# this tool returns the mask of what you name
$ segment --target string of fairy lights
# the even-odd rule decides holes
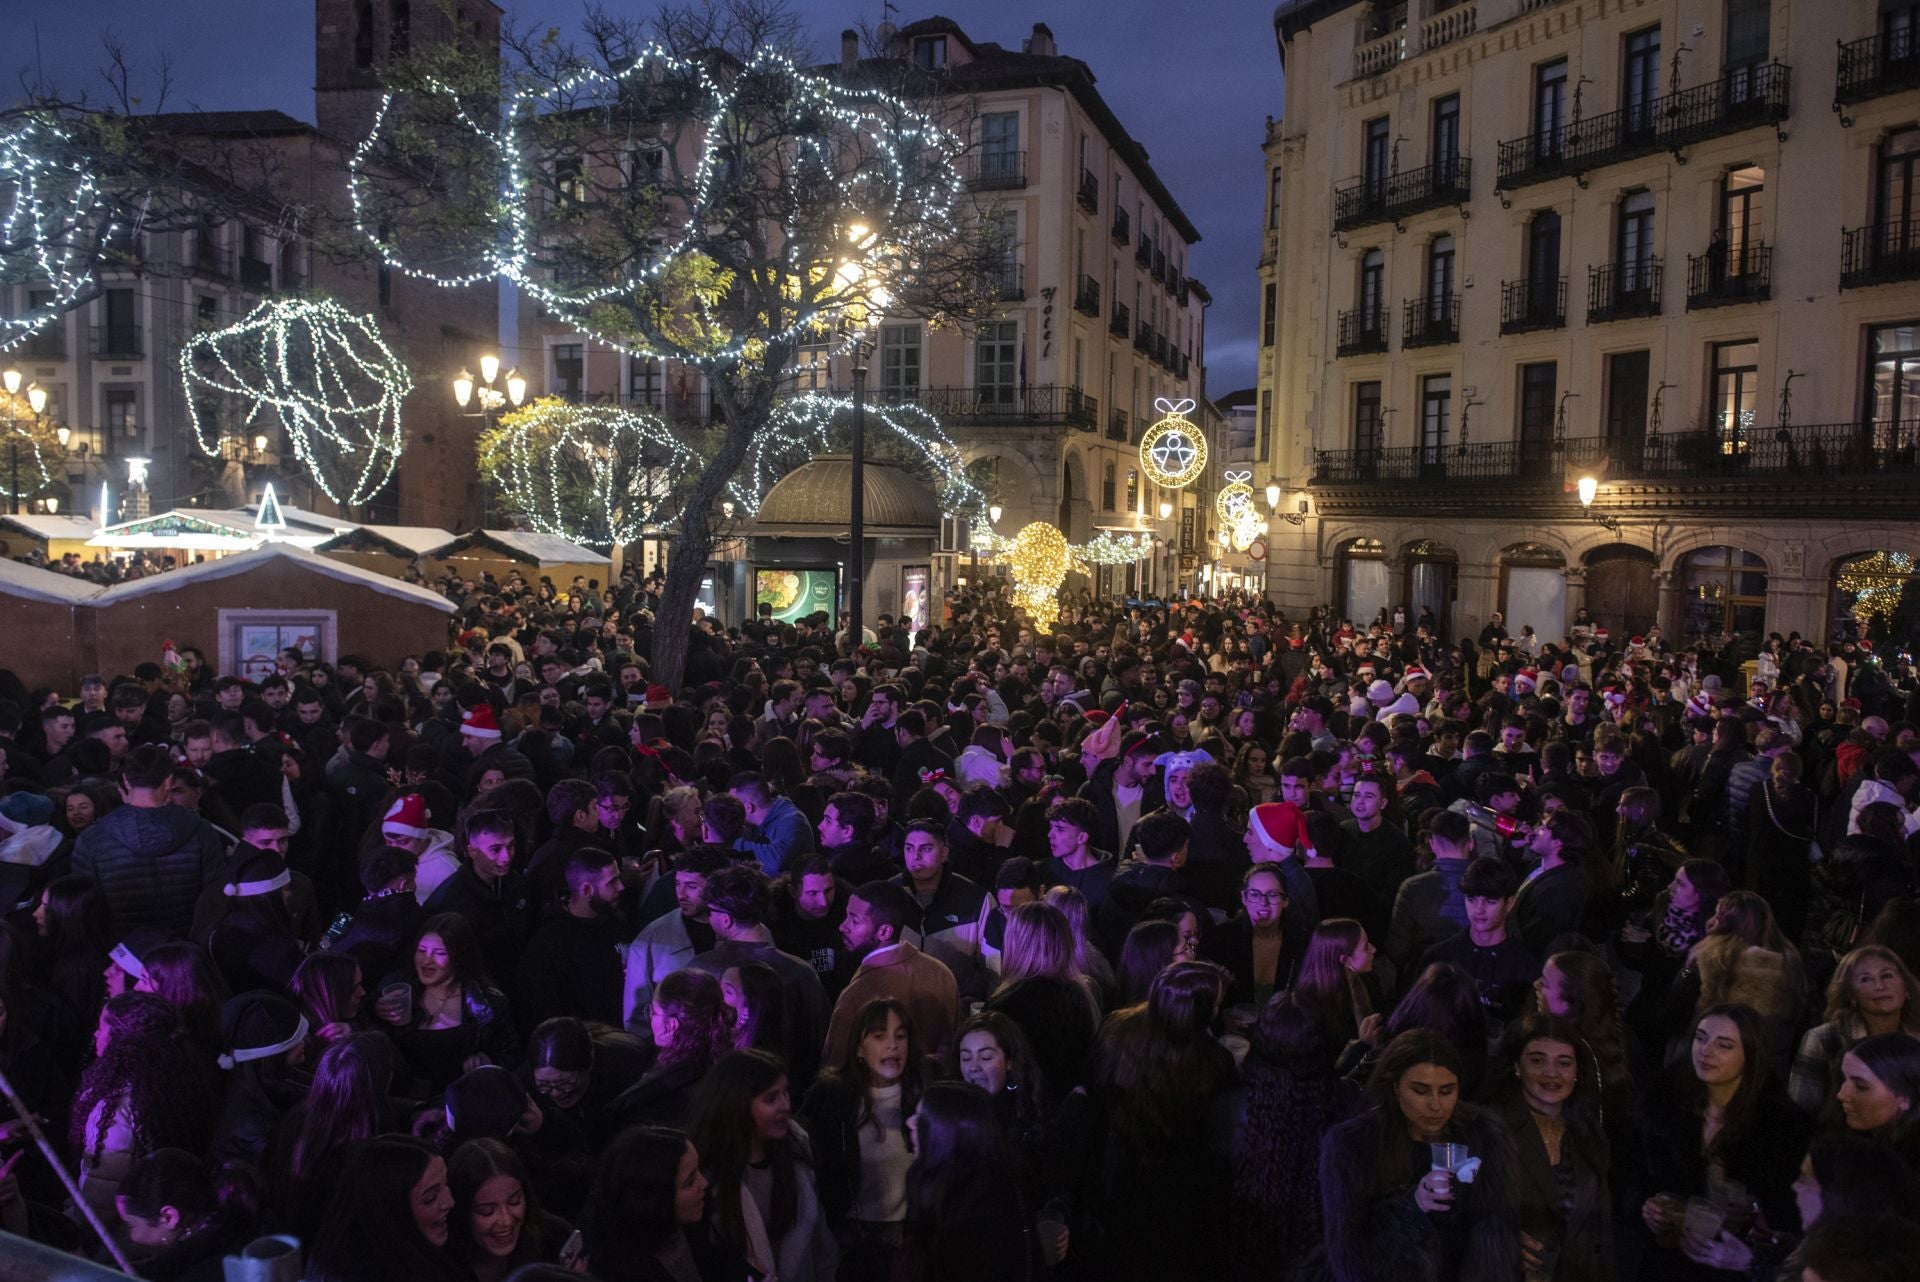
[[[401,406],[413,383],[407,369],[381,336],[377,323],[326,298],[275,298],[262,303],[235,325],[194,335],[182,347],[180,365],[189,419],[201,449],[217,456],[220,442],[203,420],[199,392],[214,392],[239,398],[246,407],[245,422],[251,426],[264,412],[276,417],[293,452],[329,500],[349,507],[371,500],[392,476],[404,443]]]
[[[51,114],[27,112],[12,118],[0,134],[0,215],[0,286],[32,281],[39,301],[0,318],[0,352],[12,349],[74,307],[93,287],[99,246],[113,238],[115,224],[112,205],[67,127]]]
[[[659,416],[614,405],[580,404],[545,397],[503,418],[492,446],[500,458],[492,473],[497,484],[537,531],[591,546],[623,545],[638,540],[647,529],[659,524],[685,476],[698,465],[697,457]]]
[[[809,392],[779,403],[764,431],[757,434],[744,465],[729,484],[727,492],[747,515],[756,514],[762,497],[781,476],[812,457],[835,447],[837,434],[851,418],[854,406],[850,398]],[[913,403],[880,403],[863,406],[868,422],[880,426],[911,456],[916,456],[939,483],[939,497],[944,511],[970,521],[976,529],[986,529],[987,498],[967,476],[962,453],[937,416]]]

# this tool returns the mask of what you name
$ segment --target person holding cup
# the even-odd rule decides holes
[[[1517,1159],[1515,1180],[1523,1271],[1528,1282],[1610,1282],[1616,1276],[1608,1172],[1611,1149],[1599,1120],[1599,1089],[1592,1056],[1571,1021],[1537,1012],[1510,1027],[1505,1045],[1513,1067],[1498,1110],[1513,1139]]]
[[[391,1027],[396,1047],[417,1078],[424,1080],[425,1094],[437,1094],[468,1070],[488,1063],[516,1064],[522,1047],[506,998],[491,982],[476,934],[462,915],[444,912],[425,920],[416,939],[409,968],[388,975],[381,984],[375,1006],[376,1017]]]
[[[1321,1179],[1326,1261],[1335,1282],[1383,1282],[1413,1276],[1447,1279],[1510,1279],[1520,1276],[1521,1254],[1512,1142],[1497,1116],[1461,1101],[1462,1060],[1447,1038],[1427,1030],[1410,1030],[1394,1038],[1381,1053],[1367,1084],[1362,1112],[1327,1133],[1321,1155]]]
[[[1799,1158],[1805,1151],[1810,1126],[1776,1082],[1761,1016],[1742,1004],[1709,1006],[1694,1019],[1688,1040],[1691,1053],[1645,1093],[1639,1121],[1649,1195],[1639,1200],[1647,1241],[1643,1282],[1715,1277],[1716,1271],[1689,1258],[1687,1252],[1726,1233],[1743,1238],[1759,1212],[1773,1229],[1794,1229],[1800,1224],[1791,1189]]]

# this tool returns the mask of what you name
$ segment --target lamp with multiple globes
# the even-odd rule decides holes
[[[515,369],[508,369],[503,383],[500,379],[500,361],[498,355],[489,354],[479,357],[480,377],[478,383],[467,369],[462,369],[452,382],[457,405],[471,417],[489,417],[508,407],[518,407],[526,397],[526,379]],[[477,401],[477,407],[471,411],[467,407]]]
[[[0,375],[0,386],[6,391],[6,416],[9,475],[8,494],[11,512],[17,515],[26,492],[43,490],[53,483],[37,438],[30,425],[43,414],[48,401],[48,391],[36,383],[25,384],[24,395],[30,414],[27,429],[23,430],[17,411],[22,394],[23,375],[16,367],[9,365]],[[25,491],[22,486],[23,445],[32,483]]]

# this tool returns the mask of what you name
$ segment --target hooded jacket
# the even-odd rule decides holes
[[[1864,807],[1871,804],[1883,802],[1895,805],[1903,815],[1906,834],[1910,836],[1920,830],[1920,811],[1909,810],[1907,800],[1892,786],[1877,779],[1869,779],[1862,782],[1855,791],[1849,808],[1846,834],[1850,836],[1859,833],[1859,814]]]
[[[815,850],[814,833],[804,814],[786,797],[776,796],[771,801],[761,822],[749,831],[755,835],[743,835],[735,840],[736,849],[753,855],[770,877],[778,877],[790,863]]]
[[[122,806],[99,819],[81,834],[74,848],[73,873],[91,878],[106,897],[111,929],[116,939],[139,927],[159,927],[185,936],[202,889],[222,879],[225,852],[216,830],[195,814],[175,806],[148,807]]]

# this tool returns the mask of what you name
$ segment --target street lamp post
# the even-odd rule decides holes
[[[866,344],[863,336],[856,336],[853,349],[853,406],[850,517],[850,566],[848,582],[848,633],[850,652],[857,655],[863,640],[864,540],[865,388],[868,371]]]
[[[527,388],[526,379],[515,369],[510,369],[501,377],[499,356],[490,353],[479,357],[480,379],[477,384],[472,374],[464,367],[453,381],[454,396],[463,416],[483,419],[484,429],[491,429],[501,411],[509,406],[518,407],[524,400]],[[490,502],[490,494],[483,489],[483,502]],[[483,510],[482,525],[486,523],[486,514]]]
[[[20,435],[18,429],[17,398],[21,390],[22,375],[16,367],[10,366],[0,374],[0,386],[4,386],[8,399],[8,428],[9,446],[11,513],[17,516],[21,511],[20,462],[19,455]],[[47,404],[48,392],[36,383],[31,383],[25,388],[31,416],[29,421],[37,420]]]

